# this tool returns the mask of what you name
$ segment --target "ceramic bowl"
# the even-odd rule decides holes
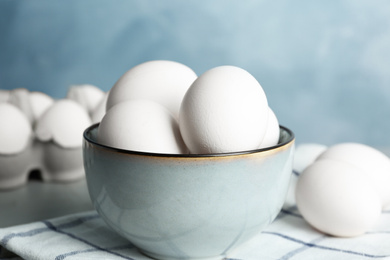
[[[285,199],[291,174],[294,148],[294,135],[288,128],[280,127],[281,133],[278,145],[264,149],[233,153],[206,155],[180,155],[148,153],[117,149],[99,144],[97,138],[98,124],[89,127],[84,133],[83,157],[89,193],[94,206],[104,221],[119,234],[127,239],[146,255],[159,259],[221,259],[233,249],[253,237],[274,220],[280,210]]]

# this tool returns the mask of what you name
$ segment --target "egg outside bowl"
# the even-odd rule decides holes
[[[253,237],[274,220],[280,210],[285,199],[291,174],[294,148],[294,134],[288,129],[282,126],[279,144],[269,148],[243,152],[207,155],[181,155],[146,153],[117,149],[99,144],[97,138],[98,124],[89,127],[84,133],[83,154],[85,171],[90,196],[95,208],[106,224],[120,235],[126,238],[145,254],[158,259],[221,259],[231,250]]]

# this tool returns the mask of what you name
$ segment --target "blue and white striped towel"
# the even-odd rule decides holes
[[[287,259],[377,259],[390,259],[390,211],[384,211],[376,226],[364,235],[353,238],[338,238],[327,236],[316,231],[307,224],[297,210],[293,197],[293,191],[299,172],[314,154],[315,150],[303,149],[304,153],[297,153],[294,173],[289,196],[284,207],[274,222],[254,238],[230,254],[227,259],[232,260]],[[150,259],[138,252],[136,248],[127,241],[114,233],[103,221],[95,211],[91,211],[23,225],[0,229],[0,259],[37,259],[41,260],[50,259],[56,260],[69,259],[129,259],[133,260]]]

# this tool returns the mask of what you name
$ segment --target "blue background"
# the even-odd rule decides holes
[[[44,92],[56,98],[64,98],[70,84],[92,83],[104,90],[109,90],[118,78],[131,67],[148,60],[165,59],[181,62],[192,68],[198,75],[213,67],[221,65],[235,65],[246,69],[256,77],[266,91],[270,105],[278,116],[280,123],[295,131],[298,143],[315,142],[329,145],[340,142],[353,141],[379,147],[390,147],[390,25],[390,1],[289,1],[285,0],[267,1],[218,0],[214,1],[176,0],[157,1],[101,0],[33,1],[1,0],[0,5],[0,89],[11,89],[21,87]]]

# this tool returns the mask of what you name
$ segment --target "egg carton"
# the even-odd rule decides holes
[[[82,154],[82,134],[85,128],[101,120],[105,111],[106,93],[93,85],[74,85],[69,88],[66,98],[56,100],[41,92],[31,92],[26,89],[0,90],[0,135],[0,190],[7,190],[17,188],[27,184],[31,173],[39,171],[40,179],[44,182],[55,182],[62,183],[80,180],[85,177]]]
[[[0,188],[1,190],[19,187],[25,185],[28,181],[30,173],[35,170],[39,170],[41,179],[46,182],[68,182],[78,180],[84,177],[84,173],[82,157],[82,151],[81,147],[71,148],[64,148],[52,141],[48,142],[42,142],[36,139],[32,139],[24,150],[16,154],[0,156],[0,163],[2,166],[0,169]]]

